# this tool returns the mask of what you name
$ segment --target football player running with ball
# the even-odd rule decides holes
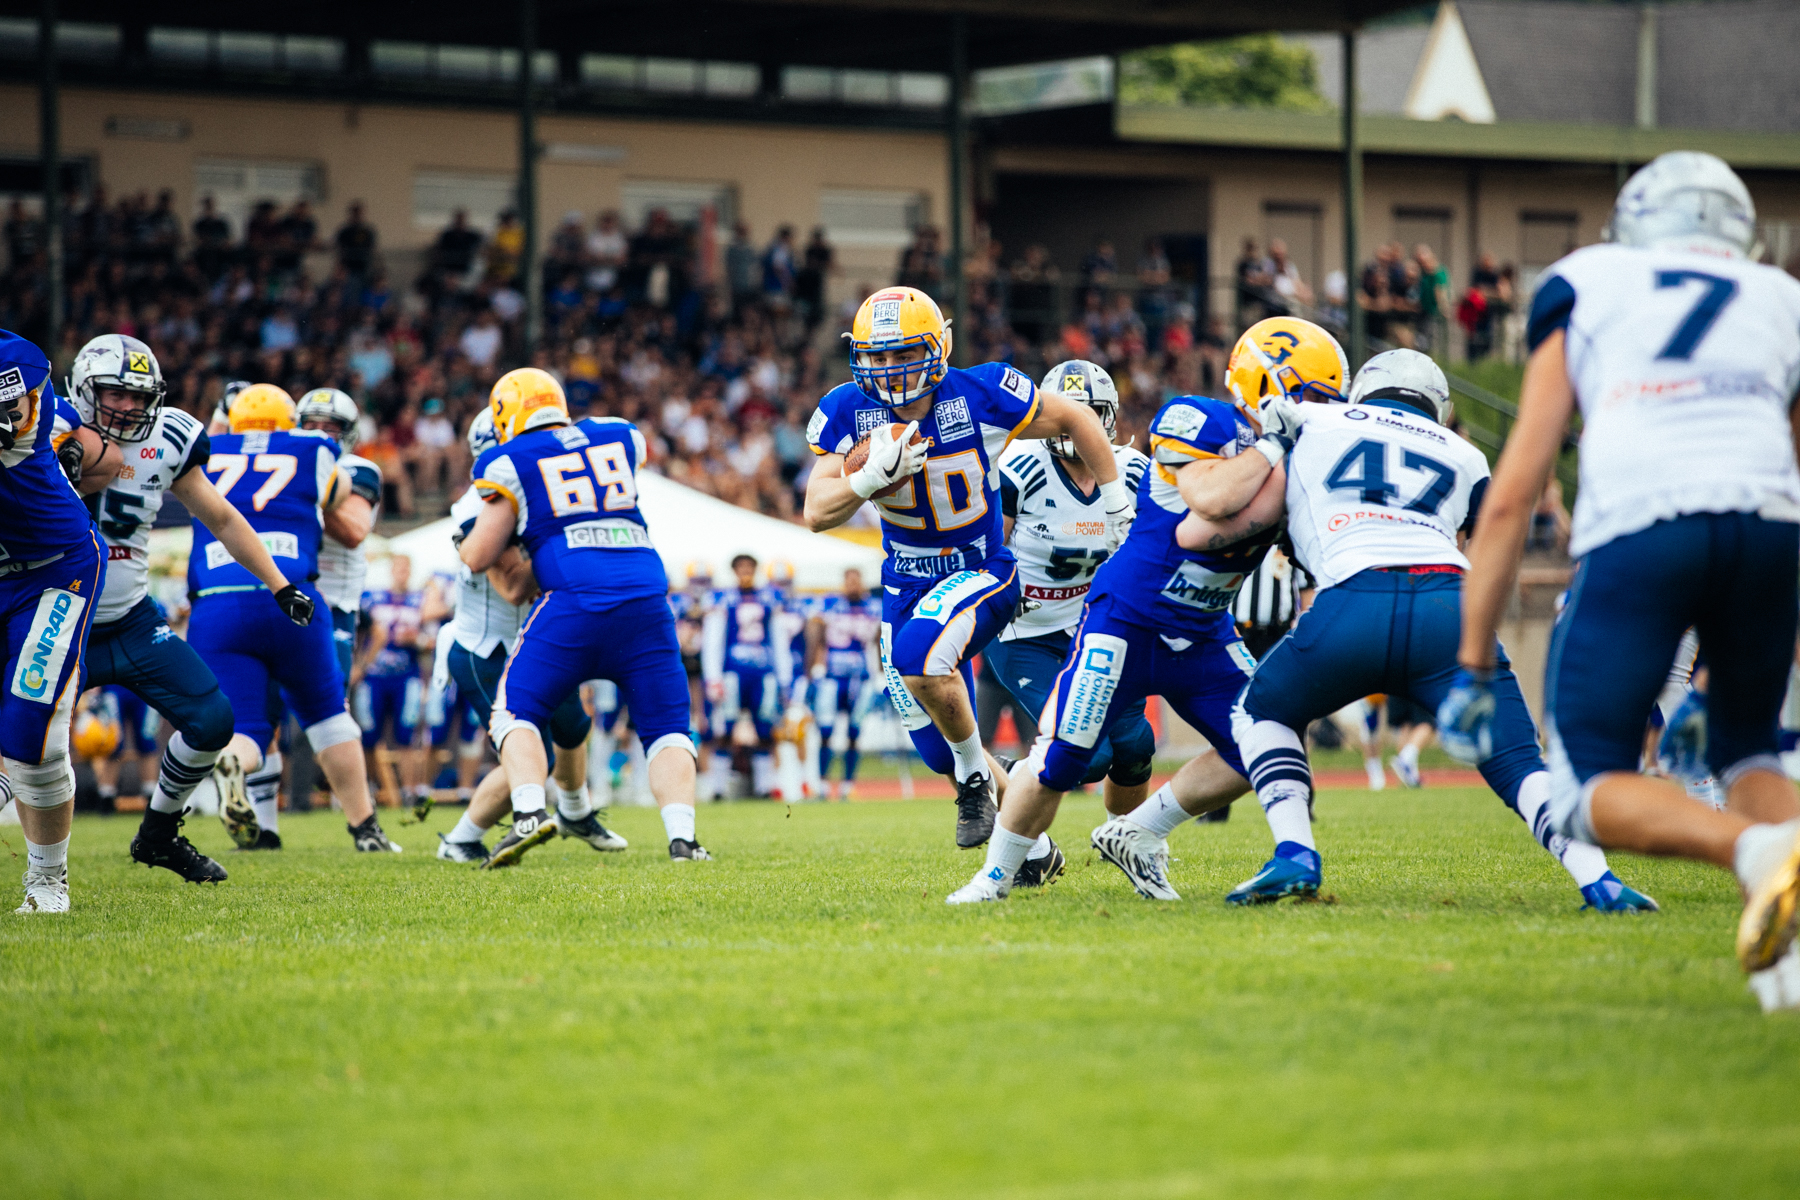
[[[1780,269],[1752,262],[1756,218],[1747,188],[1724,162],[1708,154],[1677,152],[1661,156],[1632,177],[1618,194],[1605,245],[1587,246],[1548,268],[1532,300],[1519,416],[1495,472],[1472,546],[1470,577],[1463,591],[1459,682],[1438,713],[1446,749],[1479,760],[1497,748],[1495,631],[1514,583],[1528,523],[1577,408],[1585,420],[1570,551],[1580,561],[1552,639],[1545,688],[1551,774],[1550,820],[1559,833],[1596,845],[1708,862],[1734,873],[1746,898],[1737,937],[1737,955],[1765,1009],[1800,1006],[1800,961],[1791,950],[1800,895],[1800,802],[1779,761],[1778,723],[1800,611],[1800,470],[1796,466],[1796,391],[1800,386],[1800,284]],[[1684,633],[1696,626],[1709,669],[1706,763],[1728,797],[1722,813],[1692,801],[1679,783],[1639,773],[1644,727]]]
[[[1357,373],[1347,407],[1308,405],[1298,411],[1305,424],[1286,465],[1285,495],[1266,496],[1230,521],[1183,520],[1177,537],[1186,548],[1214,544],[1285,521],[1298,558],[1321,589],[1311,609],[1263,659],[1233,713],[1232,732],[1277,843],[1272,860],[1226,898],[1234,904],[1255,904],[1318,891],[1322,868],[1310,825],[1311,777],[1303,732],[1314,721],[1374,691],[1436,709],[1455,679],[1459,596],[1465,563],[1458,537],[1473,527],[1490,474],[1483,454],[1444,426],[1453,413],[1444,372],[1422,353],[1401,348],[1374,357]],[[1549,827],[1550,782],[1538,750],[1537,730],[1503,655],[1492,680],[1497,712],[1494,752],[1481,767],[1485,780],[1574,878],[1586,905],[1602,911],[1656,910],[1654,902],[1617,880],[1599,849],[1559,836]]]
[[[494,698],[489,730],[509,783],[514,825],[494,856],[524,850],[558,835],[558,826],[545,809],[549,765],[542,733],[560,704],[590,678],[615,682],[644,745],[650,788],[660,806],[673,862],[710,859],[695,835],[696,750],[689,732],[688,687],[667,595],[667,577],[637,502],[636,471],[646,452],[644,437],[630,421],[595,417],[572,423],[561,385],[544,370],[522,367],[503,376],[492,389],[490,406],[498,443],[476,462],[474,485],[486,502],[460,547],[461,559],[473,574],[496,566],[516,537],[523,542],[542,593],[517,637]]]
[[[1210,518],[1236,512],[1283,483],[1279,465],[1291,449],[1302,400],[1341,398],[1347,372],[1343,351],[1325,330],[1300,318],[1268,318],[1247,330],[1234,349],[1226,374],[1237,405],[1200,396],[1176,397],[1160,409],[1150,425],[1152,467],[1142,476],[1130,538],[1097,570],[1070,648],[1040,719],[1039,737],[1029,757],[1014,768],[986,863],[970,882],[946,899],[953,904],[1003,900],[1038,837],[1049,829],[1063,794],[1082,782],[1101,743],[1148,695],[1157,694],[1215,747],[1189,762],[1141,805],[1093,830],[1092,845],[1148,899],[1179,900],[1166,875],[1166,837],[1181,821],[1227,804],[1249,788],[1230,733],[1230,708],[1255,666],[1229,612],[1241,584],[1258,567],[1277,534],[1274,527],[1226,546],[1187,550],[1176,543],[1175,529],[1191,511]]]
[[[974,685],[971,661],[1014,616],[1021,596],[1017,565],[1005,543],[999,489],[999,456],[1013,439],[1065,436],[1097,482],[1105,549],[1116,549],[1131,526],[1133,505],[1101,420],[1086,404],[1038,390],[1027,376],[996,362],[965,370],[950,367],[951,332],[936,303],[916,288],[896,287],[875,292],[859,308],[850,335],[852,381],[826,393],[808,427],[808,440],[819,459],[808,481],[804,518],[814,531],[840,527],[871,497],[880,511],[885,549],[881,648],[888,693],[925,764],[957,784],[957,846],[976,847],[989,840],[995,820],[995,773],[981,745],[972,702]],[[866,459],[846,475],[846,457],[867,435]]]

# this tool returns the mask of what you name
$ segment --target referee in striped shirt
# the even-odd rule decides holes
[[[1280,548],[1274,548],[1266,555],[1257,570],[1243,583],[1232,605],[1232,617],[1248,649],[1259,662],[1292,627],[1299,611],[1299,592],[1311,590],[1311,582]]]

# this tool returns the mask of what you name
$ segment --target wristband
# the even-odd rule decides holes
[[[1102,503],[1103,511],[1111,513],[1124,509],[1130,505],[1130,494],[1123,479],[1117,478],[1111,481],[1099,484],[1098,493]]]
[[[1288,447],[1283,440],[1271,434],[1265,434],[1253,443],[1253,448],[1264,456],[1272,468],[1279,466],[1287,453]]]
[[[855,493],[863,500],[868,500],[883,485],[865,468],[847,477],[849,483]]]

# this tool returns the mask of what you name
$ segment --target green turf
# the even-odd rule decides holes
[[[950,804],[705,808],[700,827],[718,862],[672,868],[649,809],[615,814],[634,850],[605,858],[571,842],[543,848],[514,871],[485,875],[429,858],[435,838],[415,826],[392,830],[410,851],[399,859],[358,858],[328,815],[286,821],[282,855],[225,855],[233,880],[206,892],[125,863],[128,818],[80,820],[73,845],[74,914],[0,920],[4,1021],[0,1196],[1228,1197],[1793,1196],[1800,1188],[1800,1018],[1760,1016],[1729,956],[1737,902],[1727,877],[1688,865],[1627,861],[1620,871],[1665,904],[1655,918],[1579,916],[1574,888],[1488,794],[1326,793],[1318,806],[1329,902],[1238,912],[1218,898],[1267,856],[1267,829],[1253,807],[1225,826],[1184,826],[1173,839],[1182,904],[1143,903],[1084,848],[1098,802],[1072,799],[1055,831],[1072,852],[1065,881],[1001,905],[949,911],[941,901],[978,863],[950,849]],[[195,837],[218,854],[224,835],[206,822]]]

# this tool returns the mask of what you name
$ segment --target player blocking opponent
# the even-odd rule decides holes
[[[1231,705],[1256,665],[1232,622],[1230,608],[1244,579],[1257,568],[1275,539],[1274,526],[1230,545],[1190,551],[1176,544],[1175,529],[1191,511],[1210,516],[1236,512],[1262,493],[1280,488],[1279,465],[1291,447],[1297,404],[1308,397],[1340,398],[1347,370],[1342,349],[1324,329],[1302,319],[1268,318],[1247,330],[1234,349],[1226,374],[1237,405],[1200,396],[1177,397],[1159,409],[1150,426],[1152,467],[1142,476],[1130,538],[1096,571],[1081,619],[1040,720],[1040,733],[1029,757],[1014,768],[995,837],[982,870],[946,900],[953,904],[1003,900],[1038,836],[1048,831],[1063,795],[1081,782],[1101,740],[1144,698],[1156,693],[1215,748],[1196,757],[1131,813],[1112,818],[1092,832],[1092,845],[1147,898],[1180,899],[1166,877],[1166,835],[1188,818],[1223,806],[1249,788],[1229,731]]]
[[[1233,904],[1253,904],[1317,892],[1323,874],[1310,817],[1312,781],[1303,732],[1314,721],[1374,691],[1435,710],[1454,679],[1461,577],[1466,564],[1457,537],[1473,527],[1489,477],[1485,456],[1444,426],[1453,413],[1445,374],[1425,355],[1404,348],[1377,355],[1356,376],[1347,407],[1308,405],[1297,412],[1304,424],[1286,464],[1284,494],[1261,498],[1230,521],[1184,520],[1176,535],[1184,547],[1212,544],[1286,520],[1298,560],[1318,583],[1318,596],[1291,633],[1266,654],[1233,712],[1233,735],[1277,843],[1273,858],[1227,896]],[[1553,833],[1547,808],[1551,782],[1538,751],[1537,730],[1503,654],[1492,682],[1497,707],[1494,752],[1481,767],[1487,783],[1573,877],[1587,906],[1603,911],[1656,910],[1655,902],[1621,883],[1598,850]]]
[[[1516,575],[1528,523],[1578,405],[1582,415],[1581,480],[1569,549],[1580,561],[1552,641],[1545,677],[1553,824],[1560,833],[1596,845],[1708,862],[1734,873],[1746,894],[1736,951],[1765,1009],[1800,1005],[1800,956],[1790,952],[1800,894],[1800,803],[1780,764],[1777,724],[1795,641],[1800,563],[1800,471],[1796,467],[1796,391],[1800,384],[1800,284],[1779,269],[1750,261],[1756,219],[1748,190],[1725,163],[1709,154],[1665,153],[1633,176],[1618,195],[1605,244],[1579,250],[1548,269],[1533,298],[1526,334],[1530,352],[1516,424],[1500,459],[1478,527],[1462,602],[1461,677],[1438,714],[1446,749],[1481,758],[1493,741],[1494,632]],[[1693,802],[1678,783],[1638,773],[1645,725],[1685,630],[1696,626],[1709,669],[1707,763],[1728,797],[1723,813]]]
[[[643,436],[629,421],[589,418],[572,424],[561,385],[545,371],[525,367],[505,374],[493,387],[490,406],[499,443],[477,460],[474,485],[487,501],[459,550],[469,571],[481,574],[497,564],[515,536],[524,542],[543,593],[520,631],[496,694],[489,730],[507,773],[515,822],[509,836],[525,849],[557,834],[545,808],[549,766],[540,734],[558,706],[586,680],[602,678],[616,683],[643,742],[650,787],[662,811],[672,861],[710,859],[695,837],[695,748],[689,733],[687,684],[667,599],[667,577],[637,503],[636,469],[646,453]]]
[[[881,513],[884,544],[882,658],[889,696],[927,766],[957,784],[957,846],[967,848],[987,842],[995,822],[995,775],[981,746],[972,701],[974,682],[970,660],[1014,617],[1020,594],[1016,561],[1005,544],[998,481],[999,456],[1013,439],[1066,435],[1098,482],[1106,548],[1117,548],[1131,525],[1132,503],[1101,421],[1085,404],[1037,391],[1030,379],[1000,362],[965,370],[950,367],[951,331],[934,301],[915,288],[897,287],[875,292],[861,304],[849,334],[852,381],[827,392],[808,426],[808,440],[819,459],[808,481],[804,517],[814,531],[842,526],[871,497]],[[844,458],[866,433],[870,438],[866,463],[845,477]],[[898,437],[890,426],[905,423]]]
[[[189,642],[215,674],[234,711],[234,735],[222,757],[247,774],[255,774],[274,735],[268,700],[272,680],[301,722],[314,753],[343,811],[357,851],[399,851],[384,835],[369,798],[359,728],[344,706],[344,683],[330,624],[311,582],[290,582],[277,592],[234,559],[230,550],[204,524],[196,528],[189,560],[188,585],[194,597]],[[229,411],[230,433],[214,438],[205,470],[224,499],[245,518],[274,559],[289,562],[292,575],[304,581],[316,574],[324,517],[352,494],[349,479],[337,468],[337,442],[322,432],[296,430],[296,406],[284,390],[261,383],[238,394]]]

